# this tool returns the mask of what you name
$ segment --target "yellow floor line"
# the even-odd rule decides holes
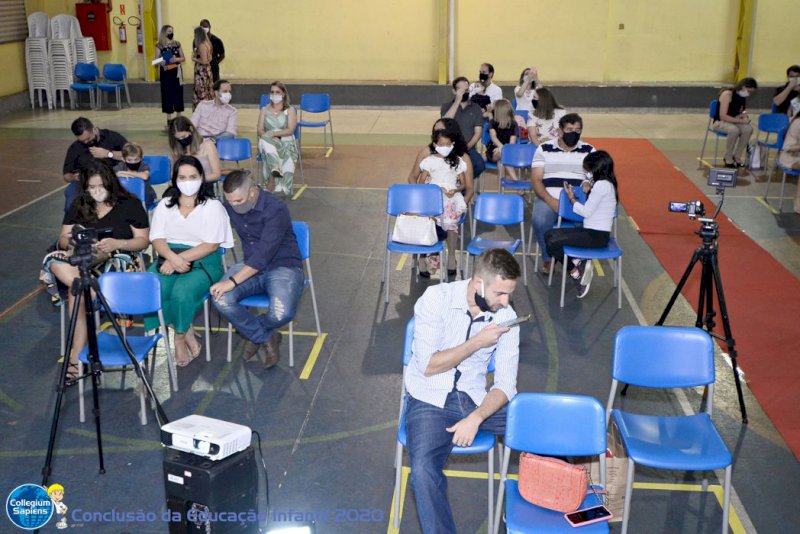
[[[635,221],[632,216],[628,215],[628,220],[629,218],[630,223],[634,229],[635,230],[640,233],[640,229],[638,225]]]
[[[303,193],[307,188],[307,185],[304,184],[294,195],[292,198],[292,200],[297,200]]]
[[[651,483],[634,482],[634,489],[644,489],[666,491],[691,491],[696,492],[703,491],[702,485],[698,484]],[[731,504],[729,518],[729,525],[732,531],[736,534],[745,534],[745,530],[734,508]],[[709,485],[707,491],[712,492],[715,496],[721,508],[724,501],[724,489],[719,485]]]
[[[387,534],[395,534],[399,533],[399,529],[394,528],[394,518],[396,513],[401,521],[404,504],[407,485],[410,472],[410,467],[404,466],[401,470],[400,501],[400,508],[398,513],[395,509],[396,494],[393,492],[388,523]]]
[[[778,210],[773,207],[766,202],[762,197],[756,195],[755,200],[767,208],[770,212],[774,214],[778,214]]]
[[[396,271],[402,271],[409,256],[407,253],[402,253],[396,267]]]
[[[595,259],[591,261],[593,261],[594,270],[599,277],[603,277],[605,276],[604,271],[601,264],[599,260]]]
[[[312,348],[307,361],[299,377],[300,380],[307,380],[311,373],[316,362],[327,335],[327,333],[322,333],[316,340]]]
[[[713,168],[713,165],[709,163],[705,160],[700,158],[700,157],[695,158],[702,164],[700,165],[706,166],[710,168]]]

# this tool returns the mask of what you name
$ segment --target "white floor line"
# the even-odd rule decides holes
[[[57,189],[45,194],[38,197],[20,206],[1,215],[0,216],[0,220],[15,213],[25,208],[66,188],[68,185],[63,185]]]
[[[738,516],[746,532],[751,533],[757,532],[751,520],[732,483],[731,486],[731,504]],[[649,326],[633,295],[624,279],[621,281],[623,293],[631,308],[637,320],[641,326]],[[687,415],[691,415],[695,413],[684,391],[680,389],[674,391],[677,400],[680,405],[683,412]],[[721,485],[723,485],[724,477],[724,470],[716,470],[715,473]]]

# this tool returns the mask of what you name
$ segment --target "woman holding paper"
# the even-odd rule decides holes
[[[162,112],[167,114],[167,131],[173,119],[180,115],[184,110],[182,83],[182,72],[181,65],[186,59],[183,53],[180,42],[174,40],[174,31],[172,26],[166,25],[161,28],[156,47],[156,57],[153,64],[159,64],[161,96],[162,102]]]

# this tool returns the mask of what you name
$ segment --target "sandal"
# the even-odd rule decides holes
[[[431,276],[429,271],[427,270],[428,268],[427,258],[424,256],[419,256],[418,261],[418,275],[419,277],[428,279]]]
[[[68,362],[67,366],[66,381],[66,386],[68,387],[77,383],[84,376],[79,374],[79,370],[78,363]]]
[[[185,367],[189,365],[193,360],[200,356],[202,349],[202,345],[199,340],[198,336],[194,336],[198,343],[196,351],[192,351],[192,350],[187,343],[187,348],[189,351],[189,358],[185,361],[176,361],[176,366],[181,367]]]

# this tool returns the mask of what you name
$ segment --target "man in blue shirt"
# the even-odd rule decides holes
[[[223,187],[230,222],[240,238],[245,260],[230,268],[221,281],[210,287],[210,293],[218,310],[246,340],[243,355],[244,360],[250,360],[257,352],[262,357],[266,368],[274,367],[280,359],[279,347],[281,338],[278,328],[293,319],[303,289],[304,275],[300,252],[286,205],[268,192],[255,185],[248,171],[234,170],[227,175]],[[270,300],[268,313],[256,316],[239,303],[243,298],[258,294],[268,294]]]

